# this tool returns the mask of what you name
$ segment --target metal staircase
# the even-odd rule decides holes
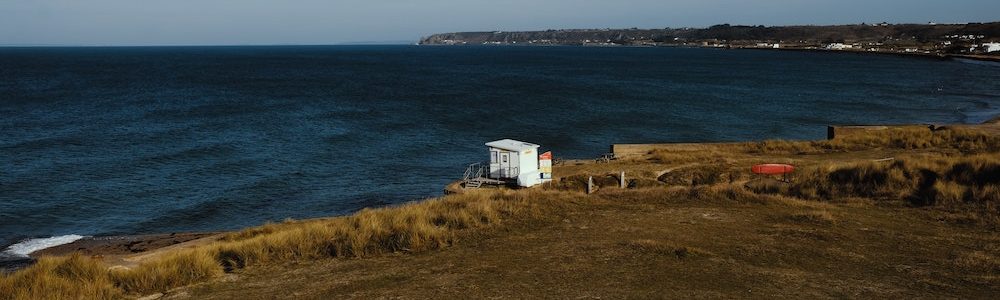
[[[485,176],[489,170],[488,166],[481,163],[473,163],[468,166],[463,176],[463,189],[477,188],[481,188],[484,184],[493,185],[505,184],[502,180],[490,179]]]

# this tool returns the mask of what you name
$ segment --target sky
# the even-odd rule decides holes
[[[420,38],[434,33],[464,31],[503,31],[581,28],[628,28],[703,27],[725,23],[736,25],[819,25],[887,22],[894,23],[956,23],[1000,21],[1000,0],[825,0],[506,0],[155,0],[0,0],[0,45],[254,45],[331,44],[381,42],[415,42]]]

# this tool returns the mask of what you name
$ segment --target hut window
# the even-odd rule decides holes
[[[506,163],[509,161],[507,161],[508,157],[507,156],[503,156],[502,159],[503,161],[501,162]]]
[[[496,163],[497,161],[497,154],[499,154],[495,151],[491,152],[491,163]]]

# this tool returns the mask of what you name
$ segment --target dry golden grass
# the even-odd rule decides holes
[[[978,250],[964,253],[959,256],[955,259],[955,263],[959,266],[967,269],[974,270],[985,271],[994,274],[1000,274],[1000,257],[995,254],[991,254],[985,251]]]
[[[264,299],[278,295],[308,299],[373,298],[541,298],[552,297],[575,298],[835,298],[839,297],[888,298],[954,297],[976,299],[995,296],[998,285],[985,263],[996,260],[997,234],[988,228],[937,222],[935,209],[906,209],[897,205],[855,205],[742,192],[740,185],[721,184],[694,187],[679,186],[638,189],[605,189],[552,212],[547,219],[512,222],[501,231],[465,239],[456,246],[426,254],[346,260],[314,260],[263,265],[238,272],[239,280],[204,284],[173,293],[190,295],[190,299]],[[834,219],[833,225],[824,221],[824,210]],[[799,214],[811,214],[803,221],[790,219]]]
[[[894,295],[911,290],[933,290],[940,281],[964,287],[960,275],[966,266],[980,268],[966,273],[980,276],[996,258],[995,251],[984,251],[973,245],[949,258],[936,256],[944,249],[955,249],[956,234],[975,227],[941,224],[939,216],[980,221],[982,214],[967,214],[967,209],[987,209],[999,202],[990,200],[997,188],[988,181],[998,143],[997,138],[960,128],[939,130],[893,130],[827,141],[770,141],[741,144],[722,144],[703,147],[704,151],[654,150],[649,155],[605,163],[577,164],[557,169],[562,180],[542,187],[545,192],[582,191],[590,175],[601,189],[588,197],[588,203],[559,212],[566,218],[540,230],[535,222],[497,238],[503,242],[480,241],[490,246],[472,246],[462,254],[437,254],[397,260],[364,260],[390,269],[385,278],[317,286],[297,281],[280,283],[282,279],[269,274],[260,275],[263,281],[287,284],[286,289],[261,288],[263,294],[304,289],[318,299],[332,295],[369,295],[390,294],[441,295],[440,286],[454,285],[462,292],[528,275],[521,283],[529,286],[553,277],[557,282],[545,285],[545,291],[566,286],[569,281],[592,289],[602,283],[572,276],[613,273],[614,278],[657,278],[656,282],[647,280],[632,281],[625,293],[701,273],[715,261],[742,271],[779,264],[777,269],[704,288],[714,290],[738,285],[745,289],[727,294],[706,294],[713,298],[748,296],[745,278],[782,278],[773,287],[812,281],[822,272],[836,273],[820,290],[845,288],[854,292],[859,284],[899,279],[896,268],[910,268],[916,262],[933,262],[936,269],[943,265],[948,273],[922,274],[915,270],[894,289],[881,290],[877,284],[864,287],[878,295]],[[793,184],[771,182],[745,189],[749,164],[776,160],[801,166]],[[876,201],[913,199],[925,168],[938,176],[940,184],[932,185],[936,207],[956,209],[899,211],[899,205],[870,205]],[[486,266],[463,273],[434,267],[462,260],[485,261]],[[223,298],[248,293],[222,283],[201,291]],[[700,282],[718,282],[714,275],[702,280],[694,280],[668,286],[696,290]],[[618,189],[618,172],[625,170],[630,181],[640,180],[644,183]],[[359,262],[325,274],[335,278],[368,263]],[[865,278],[846,285],[843,279],[865,273]],[[566,262],[578,257],[585,261],[566,269]],[[802,297],[797,287],[789,294],[756,294]],[[505,275],[477,281],[474,277],[498,273]],[[365,251],[366,247],[336,249],[340,252]],[[870,160],[893,156],[897,160],[877,163]],[[678,264],[690,264],[690,268],[672,272]],[[551,236],[555,239],[537,243],[538,236]],[[274,224],[270,232],[280,232],[282,224]],[[921,243],[921,247],[897,247],[909,243]],[[799,268],[801,272],[784,274],[788,268]],[[512,265],[523,265],[520,270],[506,271]],[[538,273],[539,265],[555,264]],[[241,287],[260,285],[254,279]],[[436,269],[427,275],[416,270]],[[640,298],[658,294],[635,293]],[[688,259],[665,259],[661,257],[692,257]],[[391,244],[376,249],[400,248]],[[294,267],[290,272],[299,272],[306,267]],[[876,264],[885,270],[871,272]],[[850,293],[832,294],[826,296],[842,297]],[[641,269],[657,262],[661,266]],[[919,278],[921,285],[908,285]],[[812,276],[804,281],[788,280]],[[413,261],[432,261],[421,265]],[[941,234],[929,239],[927,234]],[[601,223],[588,223],[599,218]]]
[[[956,128],[941,128],[934,130],[911,128],[892,128],[885,130],[867,132],[866,134],[858,134],[830,140],[812,141],[797,141],[769,140],[758,142],[748,142],[741,145],[729,146],[729,150],[736,152],[743,151],[748,153],[763,154],[787,153],[794,154],[811,154],[844,151],[854,151],[872,149],[896,149],[907,150],[937,148],[956,149],[968,154],[1000,152],[1000,136],[992,135],[970,128],[954,127]]]
[[[109,299],[121,297],[122,291],[116,288],[106,266],[95,260],[79,255],[73,255],[66,257],[49,257],[43,258],[28,268],[0,278],[0,299]]]
[[[688,163],[693,163],[724,162],[726,158],[730,157],[734,154],[732,152],[726,151],[728,147],[720,145],[721,146],[715,148],[701,151],[672,151],[659,149],[650,151],[650,160],[664,164],[669,164],[678,165]]]
[[[662,174],[656,179],[668,185],[683,185],[688,186],[711,185],[723,183],[732,183],[741,179],[741,175],[733,169],[738,167],[732,164],[720,163],[707,164],[693,167],[683,168]]]
[[[110,276],[115,286],[127,293],[145,293],[161,291],[166,291],[172,288],[198,282],[210,278],[222,275],[222,269],[212,255],[205,251],[188,250],[181,252],[171,253],[166,256],[131,269],[111,269]]]
[[[686,185],[690,186],[740,182],[753,179],[747,171],[749,165],[768,162],[790,163],[800,167],[800,177],[808,177],[809,168],[801,167],[834,168],[843,165],[856,165],[850,161],[864,161],[863,157],[881,155],[877,157],[908,156],[915,162],[923,159],[919,154],[930,155],[935,159],[950,155],[959,156],[997,153],[1000,149],[1000,136],[992,135],[984,131],[966,127],[942,128],[933,131],[925,128],[904,127],[853,134],[831,140],[813,141],[798,141],[770,140],[755,142],[705,145],[696,151],[670,148],[652,149],[645,157],[646,164],[656,164],[669,171],[660,172],[654,177],[636,179],[653,179],[668,185]],[[892,179],[886,181],[876,178],[862,178],[857,182],[833,182],[844,190],[863,189],[866,193],[850,193],[849,197],[870,197],[899,198],[907,195],[893,195],[892,191],[904,191],[906,187],[885,185],[902,184],[906,176],[902,170],[890,170]],[[801,185],[796,192],[810,199],[822,198],[821,191],[808,185]],[[862,176],[882,176],[881,171],[869,168],[859,167],[853,175]],[[775,184],[768,186],[758,186],[763,189],[773,189],[772,194],[788,188]],[[600,170],[590,170],[587,175],[600,174]],[[865,175],[866,170],[874,173]]]
[[[833,214],[826,210],[814,210],[816,211],[797,212],[792,214],[788,216],[788,219],[794,222],[809,223],[819,224],[824,225],[828,225],[836,223],[837,219],[833,215]]]
[[[221,275],[224,271],[267,262],[332,257],[362,257],[400,251],[408,252],[435,249],[455,243],[459,234],[469,229],[490,227],[508,218],[539,216],[550,206],[573,197],[572,192],[534,191],[519,191],[474,192],[384,208],[363,210],[350,216],[329,219],[302,221],[289,221],[252,228],[230,234],[218,242],[194,249],[178,251],[129,269],[120,268],[110,269],[101,260],[76,255],[65,258],[44,258],[31,267],[0,277],[0,299],[100,299],[153,293],[206,280]]]
[[[618,244],[627,249],[638,252],[655,254],[665,256],[673,256],[679,258],[686,258],[692,256],[707,256],[711,254],[698,248],[683,246],[679,246],[650,239],[640,239],[621,242]]]
[[[992,154],[967,156],[945,156],[933,158],[903,158],[888,162],[871,162],[834,166],[822,166],[802,171],[795,176],[793,183],[764,182],[748,185],[757,193],[780,194],[815,200],[833,200],[856,197],[886,200],[905,200],[916,206],[932,206],[955,210],[973,209],[981,212],[985,221],[997,221],[1000,205],[1000,157]]]

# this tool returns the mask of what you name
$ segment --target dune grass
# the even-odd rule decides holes
[[[1000,136],[992,135],[979,130],[962,127],[943,127],[935,130],[907,127],[901,127],[856,134],[828,140],[806,141],[780,140],[771,140],[726,144],[720,144],[710,148],[696,151],[683,151],[656,149],[650,151],[649,158],[654,161],[667,164],[677,164],[693,162],[706,162],[715,163],[724,162],[729,158],[745,155],[773,154],[817,154],[878,149],[905,150],[934,149],[950,149],[957,150],[964,154],[1000,153]]]
[[[111,269],[109,274],[117,289],[125,293],[146,293],[169,290],[171,288],[195,283],[205,279],[222,275],[223,271],[210,251],[187,250],[182,252],[170,253],[164,257],[143,264],[131,269]]]
[[[124,294],[115,285],[106,266],[96,260],[79,255],[74,255],[66,257],[43,257],[30,267],[0,278],[0,299],[108,299],[119,298]]]
[[[757,142],[749,142],[729,147],[733,150],[740,150],[750,153],[758,154],[763,153],[773,154],[777,153],[810,154],[844,151],[853,151],[873,149],[891,149],[908,150],[937,148],[942,149],[955,149],[967,154],[991,153],[1000,151],[1000,136],[987,134],[979,130],[961,127],[944,127],[933,130],[918,128],[903,127],[874,131],[827,140],[809,141],[768,140]]]
[[[207,280],[239,268],[276,261],[341,257],[363,257],[393,252],[412,252],[436,249],[456,243],[462,232],[494,226],[506,219],[544,215],[547,206],[574,197],[574,193],[551,191],[494,191],[454,195],[391,207],[363,210],[346,217],[269,224],[229,234],[219,241],[198,248],[179,250],[131,268],[110,268],[98,259],[76,255],[65,257],[45,257],[32,266],[8,275],[0,275],[0,299],[104,299],[149,294]]]
[[[887,162],[871,162],[834,166],[822,166],[805,170],[796,174],[792,183],[788,184],[777,182],[763,184],[749,185],[755,192],[787,195],[812,200],[832,200],[855,197],[868,198],[879,200],[904,200],[915,206],[931,206],[958,211],[972,209],[980,213],[984,220],[994,222],[1000,221],[1000,156],[993,154],[980,155],[902,158]]]

